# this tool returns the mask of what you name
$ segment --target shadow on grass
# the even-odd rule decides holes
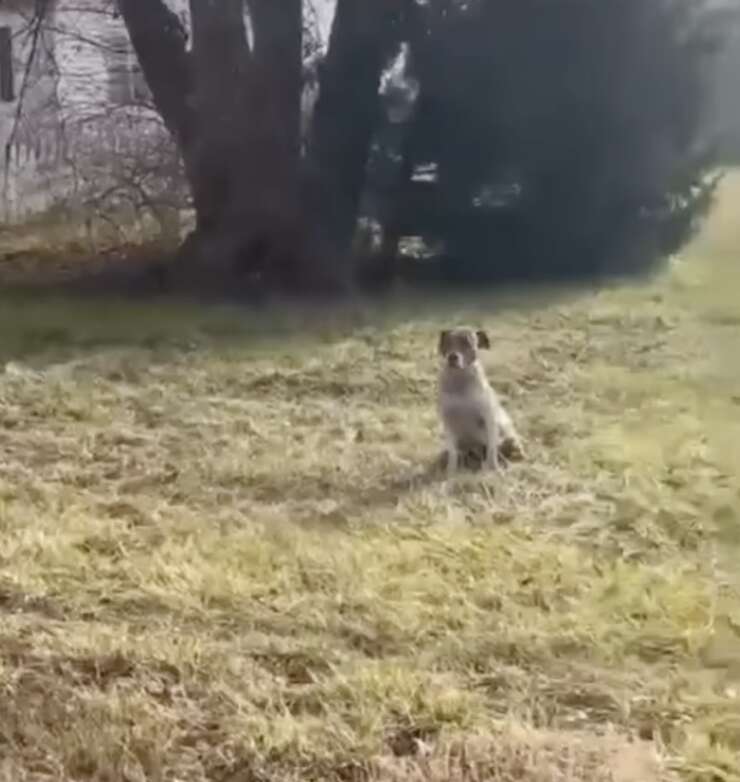
[[[463,322],[478,322],[505,314],[527,314],[594,293],[593,283],[583,282],[576,285],[553,285],[511,286],[492,291],[472,291],[404,288],[383,296],[358,296],[335,302],[310,302],[276,298],[264,304],[197,302],[184,297],[137,298],[109,295],[81,296],[77,294],[51,291],[7,290],[0,292],[0,361],[31,360],[40,365],[63,358],[63,354],[95,351],[103,347],[185,350],[272,346],[285,353],[314,344],[330,344],[353,338],[380,344],[388,330],[412,324],[439,328]]]

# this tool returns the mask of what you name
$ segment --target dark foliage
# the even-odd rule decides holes
[[[376,156],[378,161],[395,161],[401,178],[394,215],[396,235],[415,234],[444,247],[439,270],[446,280],[472,281],[505,277],[555,277],[643,269],[682,246],[711,202],[713,155],[706,121],[707,81],[728,17],[691,0],[478,0],[474,2],[432,0],[417,17],[408,71],[421,85],[413,120],[402,130],[403,142],[386,133],[386,150]],[[420,183],[407,176],[423,163],[436,166],[436,182]]]

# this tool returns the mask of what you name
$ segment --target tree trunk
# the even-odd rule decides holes
[[[300,0],[283,0],[278,4],[263,0],[250,0],[254,47],[250,49],[246,30],[244,0],[190,0],[193,39],[192,54],[186,51],[186,34],[179,21],[161,0],[121,0],[121,11],[157,107],[182,154],[196,212],[196,230],[187,240],[180,256],[191,271],[201,266],[207,279],[265,273],[286,278],[286,270],[266,266],[294,266],[302,242],[299,210],[301,59],[302,14]]]
[[[205,202],[196,185],[197,181],[195,159],[193,149],[197,131],[192,57],[186,52],[187,33],[177,15],[168,8],[162,0],[151,0],[145,4],[137,0],[119,0],[119,8],[139,63],[144,73],[156,107],[182,156],[197,214],[199,205]]]
[[[196,213],[196,228],[180,253],[187,269],[200,269],[205,282],[225,277],[233,288],[234,275],[267,277],[268,283],[299,288],[343,286],[352,272],[347,260],[357,216],[369,149],[377,118],[380,77],[395,37],[394,25],[399,17],[399,0],[339,0],[324,68],[308,157],[307,176],[301,177],[302,0],[190,0],[193,46],[188,54],[186,30],[162,0],[120,0],[121,11],[156,105],[181,151]],[[254,40],[250,47],[245,20],[246,6]]]
[[[237,225],[237,196],[239,182],[248,172],[248,162],[241,154],[247,126],[247,89],[250,54],[244,21],[242,0],[220,0],[219,13],[215,12],[211,0],[191,0],[193,80],[192,102],[195,108],[195,129],[188,153],[193,160],[192,183],[195,198],[198,230],[206,235],[222,231],[232,224]]]
[[[278,4],[272,0],[249,0],[248,4],[254,32],[254,78],[264,91],[271,94],[271,100],[263,99],[263,104],[273,112],[260,120],[264,126],[263,131],[280,150],[281,170],[275,173],[297,193],[301,146],[301,97],[303,86],[302,41],[303,37],[302,0],[282,0]]]
[[[157,109],[161,115],[166,126],[180,147],[187,146],[191,141],[194,129],[193,122],[195,117],[190,100],[193,87],[190,57],[186,51],[187,33],[178,17],[160,0],[153,0],[143,3],[138,0],[119,0],[119,7],[140,65],[145,74]]]
[[[257,198],[257,218],[261,228],[257,241],[262,251],[273,283],[296,290],[303,290],[309,287],[332,287],[335,282],[326,276],[320,256],[314,253],[308,238],[301,200],[301,101],[303,86],[302,40],[303,36],[302,0],[247,0],[254,37],[250,87],[249,146],[256,154],[253,161],[261,169],[253,173],[253,179],[261,182],[259,189],[251,191]]]
[[[328,263],[344,268],[348,274],[348,257],[356,226],[361,198],[366,179],[366,166],[373,134],[377,126],[380,108],[379,86],[383,70],[399,39],[399,26],[406,4],[397,0],[338,0],[326,58],[321,67],[318,99],[316,104],[308,151],[305,186],[314,239]]]

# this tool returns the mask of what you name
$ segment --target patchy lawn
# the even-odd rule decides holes
[[[740,440],[740,271],[732,266],[740,247],[738,177],[726,184],[719,208],[704,235],[659,280],[594,292],[502,296],[474,302],[416,300],[374,311],[261,315],[169,305],[7,299],[0,310],[0,670],[0,770],[8,780],[221,780],[485,780],[541,782],[647,782],[664,779],[740,781],[740,609],[738,572]],[[530,459],[499,476],[467,475],[448,483],[429,469],[441,443],[434,405],[436,332],[459,321],[487,327],[495,345],[485,361],[529,443]]]

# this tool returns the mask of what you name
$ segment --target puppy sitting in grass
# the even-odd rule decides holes
[[[489,383],[478,355],[480,349],[490,349],[490,341],[486,332],[463,328],[441,331],[438,348],[442,361],[439,383],[439,408],[445,433],[446,447],[443,458],[449,476],[454,474],[462,461],[465,466],[484,465],[494,470],[498,469],[502,459],[518,460],[524,457],[521,441],[509,415]]]

